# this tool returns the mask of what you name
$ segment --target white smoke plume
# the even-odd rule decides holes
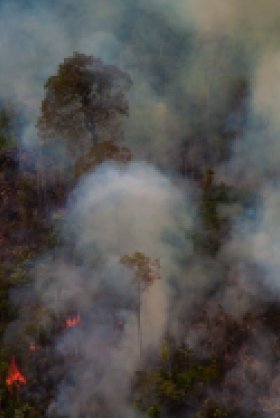
[[[182,192],[166,177],[147,163],[132,163],[126,168],[107,163],[101,166],[82,180],[72,195],[67,207],[62,231],[66,247],[53,257],[43,259],[36,268],[35,281],[35,292],[46,312],[60,321],[68,313],[79,313],[82,322],[75,328],[67,329],[60,333],[56,342],[56,350],[63,356],[66,367],[66,375],[58,389],[57,397],[49,406],[49,414],[74,418],[99,414],[105,404],[110,406],[115,416],[135,416],[136,412],[130,411],[128,405],[133,374],[140,364],[136,314],[137,308],[137,287],[133,279],[133,273],[120,264],[120,256],[139,251],[160,262],[160,280],[156,280],[143,294],[141,316],[143,339],[143,358],[160,345],[167,327],[172,281],[177,273],[176,258],[180,249],[185,230],[191,228],[193,216],[191,204],[183,196]],[[67,253],[67,246],[72,247]]]

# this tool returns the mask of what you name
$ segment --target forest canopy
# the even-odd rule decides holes
[[[19,5],[4,0],[0,5],[1,40],[0,119],[0,418],[270,418],[279,416],[280,310],[279,295],[279,132],[279,81],[278,24],[280,9],[273,0],[261,0],[254,5],[236,0],[214,2],[186,0],[175,3],[142,0],[136,4],[121,0],[68,2],[45,0],[39,5],[32,0]]]

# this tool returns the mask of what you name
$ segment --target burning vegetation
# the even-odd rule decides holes
[[[76,326],[80,324],[81,321],[80,316],[78,313],[76,316],[70,317],[66,319],[65,324],[65,328],[71,328]]]
[[[79,7],[71,1],[66,26],[87,10],[90,21],[82,31],[92,30],[92,18],[97,26],[95,51],[113,39],[112,62],[121,62],[123,70],[92,55],[75,51],[59,63],[60,49],[44,69],[38,64],[39,74],[28,73],[34,83],[28,92],[20,84],[20,75],[6,85],[27,97],[8,99],[0,77],[0,148],[0,378],[0,418],[127,418],[279,418],[280,311],[279,292],[279,189],[280,166],[278,100],[279,57],[273,55],[279,37],[275,16],[280,17],[280,8],[271,0],[264,10],[259,2],[249,16],[238,0],[229,0],[228,10],[219,0],[207,15],[192,0],[170,5],[167,13],[159,8],[158,2],[140,2],[142,7],[109,2],[122,24],[109,21],[116,33],[106,33],[101,27],[112,13],[99,13],[100,4],[96,0],[96,19],[86,0]],[[66,12],[58,1],[52,8],[58,19]],[[44,87],[44,97],[32,97],[43,88],[41,80],[49,71]],[[248,22],[252,35],[240,27],[240,21]],[[24,27],[37,28],[23,15]],[[89,49],[83,38],[74,45]],[[40,52],[49,44],[56,48],[55,41],[44,42]],[[10,23],[11,16],[3,8],[3,12]],[[191,16],[185,21],[186,7]],[[268,32],[261,38],[262,28]]]
[[[27,381],[24,375],[20,372],[16,362],[15,357],[13,357],[10,364],[8,369],[8,373],[6,379],[6,385],[11,392],[14,388],[17,389],[22,385],[26,385]]]

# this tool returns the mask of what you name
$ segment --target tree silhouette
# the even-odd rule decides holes
[[[45,97],[42,102],[40,115],[37,125],[41,139],[48,141],[62,139],[65,143],[66,148],[70,155],[75,157],[83,155],[95,143],[101,140],[116,140],[120,134],[122,116],[128,115],[128,102],[125,95],[132,83],[130,77],[124,72],[112,65],[105,65],[100,59],[77,52],[72,57],[64,59],[64,63],[60,64],[56,75],[49,77],[45,85]]]
[[[158,259],[152,259],[141,252],[136,252],[131,255],[123,255],[120,260],[122,264],[130,268],[134,271],[135,275],[134,279],[137,285],[138,301],[137,306],[138,328],[139,345],[140,359],[142,354],[142,335],[141,316],[142,294],[155,280],[160,279],[160,264]]]

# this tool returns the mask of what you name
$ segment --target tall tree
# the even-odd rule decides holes
[[[137,306],[138,328],[139,345],[140,359],[142,352],[142,337],[141,316],[142,294],[156,279],[160,279],[160,265],[158,259],[152,259],[141,252],[136,252],[131,255],[126,255],[122,256],[120,260],[122,264],[130,268],[134,271],[135,275],[135,282],[137,286],[138,300]]]
[[[76,52],[73,56],[65,59],[63,63],[59,65],[57,74],[48,78],[45,87],[45,97],[42,102],[41,113],[37,124],[41,138],[49,141],[63,139],[67,150],[72,157],[79,157],[89,150],[94,143],[104,140],[116,141],[121,131],[121,120],[123,116],[128,115],[128,103],[126,94],[132,83],[130,77],[124,72],[112,65],[105,65],[100,59]]]
[[[38,160],[37,179],[41,189],[38,195],[47,213],[48,203],[48,197],[46,177],[46,171],[52,183],[63,184],[66,189],[71,188],[77,177],[107,159],[113,159],[119,162],[125,162],[131,159],[131,152],[125,147],[119,147],[116,142],[122,136],[122,119],[128,115],[128,103],[126,94],[132,83],[130,77],[124,72],[112,65],[105,65],[100,59],[77,52],[67,58],[59,65],[57,74],[49,77],[45,84],[45,96],[42,102],[40,115],[38,119],[37,126],[41,143],[41,156]],[[74,170],[68,170],[69,161]],[[67,166],[67,173],[64,171]]]

